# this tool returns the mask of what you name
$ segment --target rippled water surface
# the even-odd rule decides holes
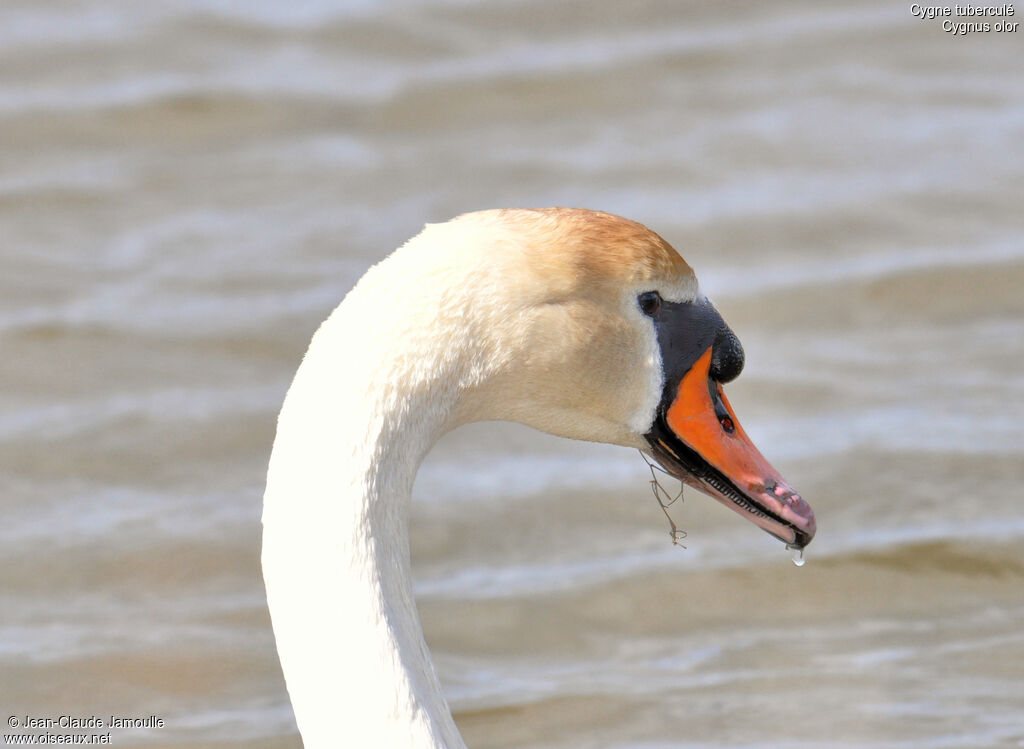
[[[258,560],[261,493],[276,411],[312,331],[369,265],[430,222],[484,206],[564,204],[599,208],[644,221],[681,250],[746,346],[747,370],[728,392],[753,439],[817,510],[819,533],[800,570],[775,541],[694,492],[676,513],[688,548],[673,548],[639,456],[621,449],[562,441],[510,425],[472,425],[445,438],[427,461],[416,484],[412,544],[421,613],[454,713],[470,747],[1024,747],[1024,60],[1021,33],[952,36],[897,3],[566,3],[518,2],[278,3],[5,0],[0,11],[0,708],[10,715],[160,715],[164,728],[114,731],[114,746],[300,746],[271,637]]]

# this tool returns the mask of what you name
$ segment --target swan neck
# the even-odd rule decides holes
[[[317,332],[287,396],[279,420],[265,494],[263,565],[268,598],[282,669],[306,749],[345,746],[392,746],[459,749],[464,747],[445,700],[423,636],[412,590],[409,555],[408,514],[412,486],[422,458],[449,427],[459,392],[442,351],[419,350],[411,357],[407,348],[366,336],[364,310],[357,296],[344,302]]]

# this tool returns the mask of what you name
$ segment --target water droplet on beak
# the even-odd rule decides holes
[[[806,562],[804,555],[804,548],[791,545],[787,545],[787,549],[789,549],[791,554],[791,559],[794,565],[801,568]]]

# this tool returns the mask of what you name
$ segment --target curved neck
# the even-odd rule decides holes
[[[408,350],[413,331],[402,331],[402,348],[366,331],[366,314],[374,314],[371,296],[352,293],[316,333],[282,408],[269,470],[264,509],[263,567],[269,605],[282,666],[300,731],[307,749],[348,746],[389,747],[464,748],[444,698],[422,634],[411,587],[408,533],[408,508],[412,484],[421,461],[436,440],[453,425],[451,415],[458,398],[458,362],[445,355],[444,341],[422,351]],[[416,304],[420,321],[393,319],[391,324],[429,326],[422,299]]]

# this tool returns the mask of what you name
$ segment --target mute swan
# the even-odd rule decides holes
[[[556,435],[641,449],[673,474],[714,497],[786,543],[802,549],[815,533],[814,513],[757,451],[737,421],[720,385],[738,375],[744,362],[741,344],[700,290],[692,270],[669,244],[643,225],[608,214],[576,209],[479,211],[431,226],[366,273],[314,335],[281,410],[267,477],[262,560],[268,601],[281,662],[299,730],[307,749],[464,748],[424,641],[411,587],[407,520],[412,483],[422,459],[442,433],[474,420],[514,420]]]

